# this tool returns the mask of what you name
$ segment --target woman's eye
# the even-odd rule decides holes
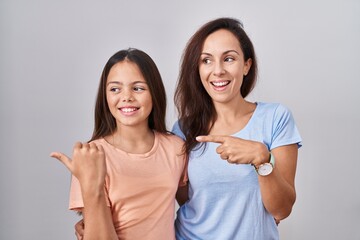
[[[205,58],[201,61],[205,64],[207,64],[211,63],[211,60],[207,58]]]
[[[235,59],[232,57],[226,57],[225,60],[225,62],[233,62]]]

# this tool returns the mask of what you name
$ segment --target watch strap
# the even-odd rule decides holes
[[[271,163],[274,169],[275,167],[275,158],[271,152],[269,152],[270,154],[269,161],[270,165]]]

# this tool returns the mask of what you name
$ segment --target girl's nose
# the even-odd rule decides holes
[[[129,90],[125,90],[123,91],[122,100],[124,102],[130,102],[134,100],[133,97],[132,92]]]

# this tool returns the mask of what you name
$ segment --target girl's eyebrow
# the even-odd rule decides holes
[[[114,84],[121,85],[125,85],[121,82],[117,81],[111,81],[107,83],[107,85]],[[143,84],[147,84],[147,82],[143,81],[135,81],[130,84],[132,85],[139,84],[139,83]]]
[[[122,85],[123,84],[118,81],[111,81],[107,83],[107,85],[114,84]]]

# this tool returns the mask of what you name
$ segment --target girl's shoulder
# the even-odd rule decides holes
[[[156,137],[158,137],[160,141],[165,142],[171,144],[182,145],[184,142],[180,137],[171,132],[166,133],[162,133],[154,132],[156,133]]]
[[[102,137],[91,141],[91,143],[95,143],[97,146],[101,145],[102,147],[106,149],[110,147],[112,147],[112,145],[108,143],[105,139],[105,138]]]
[[[158,133],[156,132],[157,141],[158,143],[158,147],[162,149],[166,152],[172,152],[170,153],[180,154],[182,151],[184,145],[184,141],[179,137],[175,135],[172,133]]]

